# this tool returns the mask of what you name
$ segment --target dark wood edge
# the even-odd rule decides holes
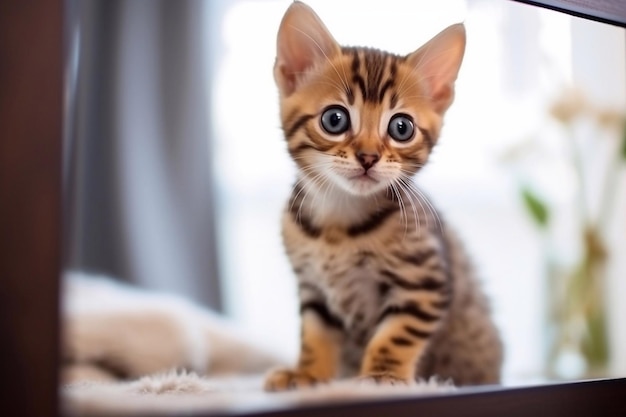
[[[622,27],[626,27],[626,1],[622,0],[512,0],[514,1],[566,13],[574,16]]]
[[[440,417],[491,417],[560,417],[592,416],[597,417],[626,417],[626,379],[606,379],[598,380],[514,388],[491,387],[462,389],[452,394],[426,396],[421,398],[403,399],[366,400],[320,405],[315,405],[247,413],[221,414],[204,414],[205,416],[220,417],[242,416],[253,417],[382,417],[390,416],[399,417],[433,416]]]
[[[63,9],[61,0],[43,1],[0,1],[0,338],[1,400],[0,414],[4,416],[52,416],[57,413],[58,313],[61,236],[61,163],[62,141],[62,78],[63,60],[62,21]]]

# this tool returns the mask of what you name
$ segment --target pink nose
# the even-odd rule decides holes
[[[356,152],[356,156],[358,160],[364,169],[367,170],[373,166],[380,159],[380,155],[376,153],[367,153],[360,151]]]

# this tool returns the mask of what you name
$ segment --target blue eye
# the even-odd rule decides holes
[[[405,114],[399,113],[391,118],[388,127],[388,134],[395,140],[399,142],[405,142],[413,138],[415,129],[411,117]]]
[[[350,127],[350,119],[347,110],[340,106],[331,106],[322,112],[321,121],[321,126],[326,132],[332,135],[338,135],[347,131]]]

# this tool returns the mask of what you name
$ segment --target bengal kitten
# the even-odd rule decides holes
[[[370,48],[340,47],[312,9],[297,1],[288,8],[279,29],[274,73],[280,94],[281,120],[289,152],[300,172],[283,217],[282,230],[285,248],[299,281],[301,324],[301,353],[296,369],[275,370],[266,379],[267,390],[285,390],[354,375],[384,383],[407,383],[433,376],[450,379],[457,385],[498,383],[503,349],[486,302],[460,244],[442,222],[435,210],[410,180],[423,167],[439,137],[443,115],[454,99],[454,85],[465,50],[465,30],[462,24],[450,26],[412,54],[400,56]]]

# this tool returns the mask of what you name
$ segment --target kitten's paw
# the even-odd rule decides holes
[[[306,387],[310,387],[321,382],[311,375],[301,370],[283,369],[279,369],[271,372],[267,377],[265,381],[264,390],[273,392],[289,390]]]
[[[369,383],[373,383],[379,385],[410,385],[416,381],[411,380],[407,380],[393,375],[388,373],[373,373],[368,375],[360,376],[358,379],[363,382]]]

